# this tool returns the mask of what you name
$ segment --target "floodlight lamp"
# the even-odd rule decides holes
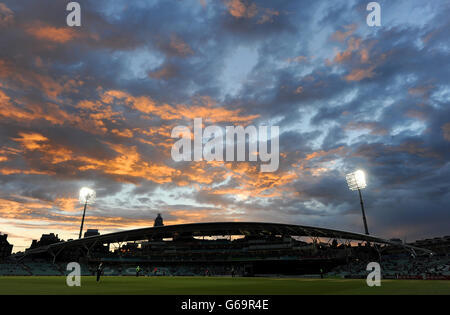
[[[364,173],[362,170],[358,170],[354,172],[346,175],[347,184],[348,184],[350,190],[356,190],[365,188],[367,186]]]
[[[80,203],[85,204],[91,204],[95,202],[96,194],[96,192],[90,188],[84,187],[80,190],[79,199]]]

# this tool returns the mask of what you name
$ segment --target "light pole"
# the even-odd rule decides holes
[[[346,178],[349,189],[353,191],[357,190],[359,194],[360,201],[364,226],[366,235],[370,235],[369,234],[366,217],[365,214],[364,205],[362,196],[361,189],[363,189],[367,186],[364,172],[360,170],[358,170],[354,172],[346,175]]]
[[[80,191],[79,198],[80,204],[84,204],[84,208],[83,213],[81,224],[79,236],[79,239],[81,239],[85,216],[86,208],[87,208],[87,204],[91,204],[95,202],[96,195],[95,191],[89,188],[85,187],[83,187]]]

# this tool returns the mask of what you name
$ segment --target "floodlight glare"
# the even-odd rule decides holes
[[[95,202],[95,199],[96,195],[95,191],[89,188],[85,187],[82,187],[79,194],[79,200],[81,204],[87,204],[85,203],[91,204]]]
[[[366,185],[365,173],[361,170],[357,170],[356,172],[350,173],[346,175],[346,179],[348,186],[350,190],[355,191],[357,190],[359,194],[362,213],[363,218],[363,222],[365,230],[365,234],[369,235],[365,213],[361,190],[362,189],[366,188],[367,184]]]
[[[361,170],[357,170],[357,171],[346,175],[347,184],[348,184],[350,190],[354,190],[363,189],[367,186],[365,178],[365,173]]]
[[[87,208],[87,204],[91,204],[95,202],[96,195],[95,191],[89,188],[85,187],[82,187],[79,194],[79,199],[80,203],[84,204],[84,207],[82,219],[79,236],[79,240],[81,237],[84,223],[86,208]]]
[[[364,172],[360,170],[357,170],[354,174],[356,181],[357,184],[360,189],[364,188],[366,187],[366,183],[365,176]]]

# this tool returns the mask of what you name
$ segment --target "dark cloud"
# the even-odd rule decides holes
[[[417,238],[449,234],[449,194],[450,116],[449,41],[447,36],[449,7],[441,0],[426,5],[415,1],[381,2],[384,16],[382,28],[367,28],[365,4],[358,1],[331,3],[323,1],[265,1],[238,0],[208,1],[141,1],[130,3],[122,0],[82,1],[82,28],[70,28],[65,25],[65,2],[46,0],[20,2],[4,0],[0,4],[0,196],[4,205],[0,210],[12,234],[19,235],[17,228],[36,230],[33,235],[49,231],[35,226],[43,222],[51,229],[72,233],[80,217],[76,193],[80,187],[87,185],[97,189],[98,203],[92,209],[91,225],[107,231],[150,225],[159,211],[169,223],[228,220],[267,221],[307,224],[361,231],[360,212],[357,196],[346,188],[345,174],[357,168],[367,170],[369,184],[364,193],[371,232],[387,237]],[[280,168],[273,174],[259,173],[259,163],[176,163],[170,158],[171,130],[177,124],[192,126],[194,115],[201,116],[206,124],[275,124],[280,126]],[[425,5],[422,13],[413,9]]]

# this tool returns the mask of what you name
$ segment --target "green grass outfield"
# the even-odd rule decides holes
[[[365,280],[333,279],[266,278],[240,278],[218,277],[120,277],[104,276],[98,284],[93,277],[86,276],[81,278],[81,287],[67,287],[65,277],[41,277],[33,276],[25,277],[13,276],[11,277],[0,277],[0,294],[131,294],[159,294],[168,295],[172,294],[191,295],[214,294],[222,295],[295,294],[418,294],[450,294],[450,281],[428,280],[382,280],[381,287],[367,287]]]

